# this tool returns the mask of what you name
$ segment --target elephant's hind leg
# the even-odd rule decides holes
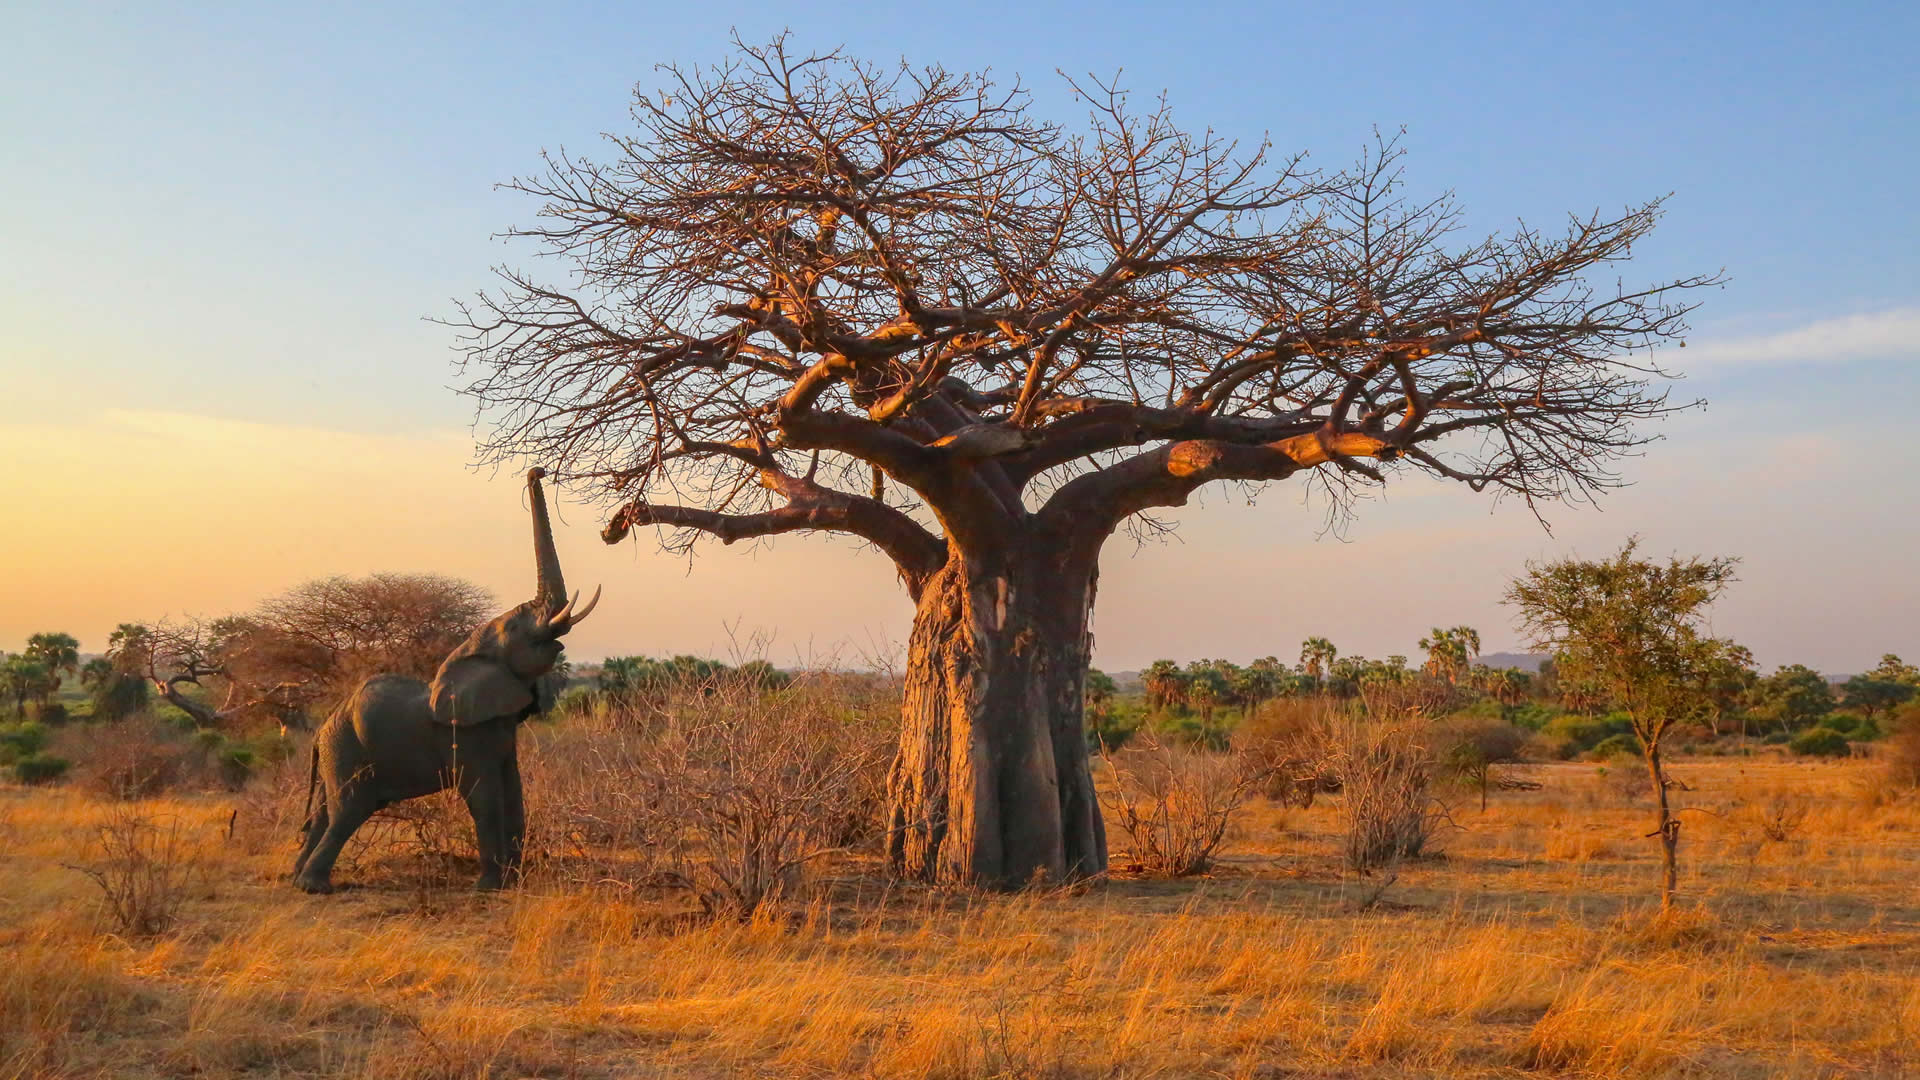
[[[293,867],[293,876],[298,879],[328,828],[329,820],[327,801],[323,798],[306,823],[303,843]]]
[[[311,893],[332,893],[331,872],[341,850],[352,835],[377,809],[377,800],[365,785],[353,785],[341,791],[337,799],[330,799],[329,816],[324,833],[294,880],[303,891]]]

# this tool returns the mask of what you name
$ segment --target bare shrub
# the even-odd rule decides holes
[[[98,830],[99,859],[92,865],[69,867],[90,877],[101,889],[107,914],[121,933],[138,937],[161,935],[174,925],[197,869],[197,859],[177,818],[168,818],[164,824],[130,806],[118,805],[108,810],[108,819]]]
[[[1884,744],[1885,777],[1889,785],[1900,790],[1920,789],[1920,703],[1905,705],[1894,716],[1891,722],[1892,733]]]
[[[1339,792],[1340,780],[1323,759],[1325,736],[1336,716],[1345,711],[1345,706],[1322,697],[1306,698],[1278,698],[1261,703],[1234,732],[1234,746],[1258,777],[1260,792],[1269,799],[1309,809],[1317,794]]]
[[[76,771],[81,786],[103,797],[120,800],[149,799],[182,787],[205,781],[200,770],[202,754],[179,732],[153,719],[135,719],[92,734]]]
[[[530,847],[556,871],[632,884],[662,884],[685,890],[711,915],[743,916],[801,890],[811,864],[868,836],[880,818],[891,735],[888,722],[898,700],[861,680],[830,674],[806,675],[781,688],[750,676],[711,678],[698,687],[669,693],[638,715],[615,708],[540,736],[529,759]],[[637,861],[624,863],[592,854],[593,847],[630,851]]]
[[[1439,762],[1455,780],[1478,791],[1482,812],[1486,809],[1489,789],[1500,785],[1493,766],[1517,761],[1526,742],[1527,733],[1501,720],[1462,719],[1444,724],[1436,730],[1434,742],[1439,751]]]
[[[1103,756],[1114,777],[1110,790],[1101,796],[1114,824],[1129,837],[1134,860],[1148,873],[1176,877],[1205,872],[1223,840],[1233,815],[1263,777],[1260,769],[1241,756],[1215,753],[1163,742],[1144,730],[1125,749]]]
[[[231,828],[232,838],[246,855],[259,855],[291,846],[304,834],[310,759],[308,751],[303,748],[257,771],[235,798]]]
[[[1768,792],[1760,801],[1749,808],[1749,814],[1760,836],[1766,840],[1776,843],[1785,843],[1800,831],[1811,811],[1811,800],[1804,794],[1783,788],[1777,788]]]
[[[1415,720],[1375,720],[1359,717],[1338,717],[1327,730],[1323,761],[1341,780],[1346,863],[1353,869],[1367,873],[1425,853],[1438,826],[1446,819],[1445,810],[1429,791],[1436,764],[1427,726]]]

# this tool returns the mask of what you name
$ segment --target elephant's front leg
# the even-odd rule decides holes
[[[505,810],[505,769],[496,765],[472,770],[474,776],[464,795],[474,823],[476,841],[480,850],[482,869],[475,887],[482,890],[501,889],[504,880],[506,815]]]
[[[504,831],[504,851],[505,869],[511,874],[518,874],[523,854],[526,821],[521,776],[517,761],[517,750],[510,750],[503,767]]]

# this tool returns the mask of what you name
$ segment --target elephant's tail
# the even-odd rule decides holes
[[[313,795],[317,784],[317,779],[319,756],[319,740],[315,739],[311,749],[309,785],[307,791],[305,812],[304,816],[303,831],[310,829],[313,821],[312,812]]]

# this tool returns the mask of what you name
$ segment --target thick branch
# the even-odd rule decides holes
[[[946,561],[946,545],[904,514],[875,499],[832,490],[804,480],[787,479],[789,504],[756,514],[730,514],[684,506],[653,504],[640,499],[627,503],[614,514],[601,535],[606,544],[621,543],[635,526],[654,525],[693,529],[713,535],[728,545],[738,540],[802,531],[823,531],[849,533],[864,538],[889,555],[916,600],[923,582]]]
[[[1209,440],[1192,440],[1170,443],[1069,482],[1051,497],[1039,513],[1049,527],[1074,537],[1076,543],[1099,544],[1129,516],[1151,508],[1184,505],[1190,493],[1211,482],[1236,480],[1258,482],[1284,479],[1300,471],[1332,462],[1371,471],[1352,459],[1394,456],[1395,448],[1377,436],[1354,432],[1337,433],[1313,432],[1258,445],[1245,445]]]

